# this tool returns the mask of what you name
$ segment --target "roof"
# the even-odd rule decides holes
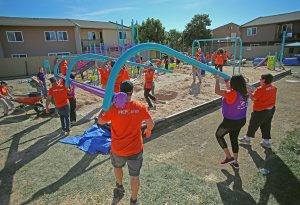
[[[73,27],[79,24],[80,28],[108,29],[116,29],[116,24],[112,22],[89,21],[88,20],[68,19],[43,18],[33,18],[13,17],[6,17],[0,16],[0,26],[66,26]],[[125,26],[124,27],[125,30],[131,29],[129,27]],[[120,24],[119,29],[121,29],[121,25]]]
[[[116,24],[112,22],[108,22],[92,21],[84,20],[70,19],[70,21],[74,23],[76,26],[76,24],[80,26],[80,28],[89,28],[106,29],[116,29]],[[127,29],[132,29],[124,25],[124,29],[129,30]],[[119,25],[119,30],[121,29],[121,25]]]
[[[295,43],[290,43],[285,45],[285,47],[300,47],[300,42],[293,42]]]
[[[74,26],[74,23],[71,22],[67,19],[63,19],[45,18],[30,18],[12,17],[2,17],[4,16],[0,17],[0,25],[3,26],[45,26]]]
[[[300,21],[300,11],[297,11],[289,13],[275,15],[262,17],[259,17],[240,26],[243,27],[256,26],[261,25],[272,24],[288,22],[296,21]]]
[[[235,23],[231,22],[230,23],[223,25],[213,29],[214,30],[218,29],[222,27],[228,26],[233,24],[234,25],[238,27],[239,27],[239,25]]]

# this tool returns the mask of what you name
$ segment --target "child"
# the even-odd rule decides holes
[[[226,63],[228,60],[228,54],[226,50],[224,53],[224,65],[226,65]]]
[[[168,57],[166,54],[164,57],[164,61],[165,69],[168,69],[169,67],[169,62]]]
[[[222,113],[224,118],[222,122],[219,126],[216,132],[216,137],[219,144],[223,150],[225,154],[225,159],[220,163],[223,164],[230,163],[233,167],[237,169],[239,168],[238,159],[238,153],[239,149],[238,142],[238,136],[241,129],[246,123],[246,115],[248,103],[248,95],[245,80],[242,75],[234,75],[230,80],[230,86],[228,90],[221,90],[220,87],[219,77],[217,75],[216,80],[215,89],[215,93],[223,97],[222,102]],[[228,147],[224,138],[226,134],[229,134],[230,139],[233,153],[233,158],[228,148]]]
[[[4,112],[4,116],[7,116],[9,111],[10,110],[15,109],[14,108],[14,104],[11,101],[12,98],[13,100],[13,97],[9,92],[7,85],[7,82],[5,81],[1,81],[0,84],[0,101],[3,106]],[[10,106],[10,109],[9,108]]]
[[[220,70],[222,73],[223,64],[224,66],[224,60],[223,51],[224,50],[220,49],[219,50],[217,53],[215,63],[215,69]]]
[[[44,68],[41,66],[39,69],[39,71],[37,75],[37,78],[39,82],[39,84],[42,89],[41,88],[42,93],[42,97],[43,95],[46,99],[47,95],[47,87],[45,77],[46,79],[46,74]]]
[[[74,87],[71,83],[70,86],[70,92],[68,93],[68,97],[70,108],[70,123],[72,127],[76,121],[76,106],[75,89],[75,85]],[[75,75],[74,74],[70,74],[70,77],[71,79],[75,79]]]
[[[123,73],[123,80],[121,81],[130,80],[130,76],[128,71],[128,67],[125,65],[123,65],[122,69],[124,70]]]
[[[253,112],[251,113],[251,117],[248,128],[247,134],[243,137],[239,139],[241,142],[250,144],[252,138],[254,138],[256,131],[260,128],[261,130],[263,141],[261,141],[261,145],[267,148],[271,148],[271,141],[270,143],[271,135],[271,124],[273,116],[275,112],[275,106],[276,100],[277,90],[276,86],[272,85],[273,77],[271,74],[262,74],[260,81],[260,87],[256,88],[253,94],[251,92],[250,96],[253,103]]]
[[[155,105],[154,107],[151,101],[152,99],[155,103],[156,102],[156,98],[152,95],[151,96],[150,92],[153,88],[153,83],[154,73],[155,73],[153,69],[149,67],[145,70],[143,72],[145,75],[144,95],[145,98],[148,104],[148,109],[155,109]],[[152,66],[151,62],[149,61],[148,60],[145,64],[145,65],[150,66]]]

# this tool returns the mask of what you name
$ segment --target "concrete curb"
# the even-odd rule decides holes
[[[221,105],[221,97],[215,99],[200,105],[191,108],[174,114],[165,118],[160,118],[162,119],[155,120],[155,126],[152,133],[156,133],[167,128],[176,126],[179,122],[186,122],[190,121],[194,118],[203,116],[207,114],[215,109],[218,109]],[[286,76],[291,74],[291,70],[290,69],[281,73],[274,75],[274,79],[273,82],[277,81]],[[259,87],[259,82],[254,83],[250,85],[254,87]],[[146,127],[144,124],[143,129]]]

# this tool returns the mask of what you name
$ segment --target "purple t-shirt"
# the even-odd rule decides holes
[[[228,104],[225,98],[223,96],[222,101],[222,113],[224,117],[225,118],[234,120],[238,120],[246,118],[246,114],[248,105],[248,99],[245,101],[242,96],[238,91],[237,94],[237,96],[235,100],[232,104]],[[236,92],[237,91],[230,91],[232,92]]]
[[[44,82],[45,80],[45,74],[43,72],[39,72],[37,75],[37,77],[39,80]]]

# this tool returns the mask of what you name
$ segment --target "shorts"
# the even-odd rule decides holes
[[[139,176],[143,161],[143,151],[140,151],[142,152],[129,156],[119,156],[115,154],[111,153],[110,153],[112,165],[116,168],[121,168],[125,166],[126,162],[128,167],[130,177],[131,176]]]

